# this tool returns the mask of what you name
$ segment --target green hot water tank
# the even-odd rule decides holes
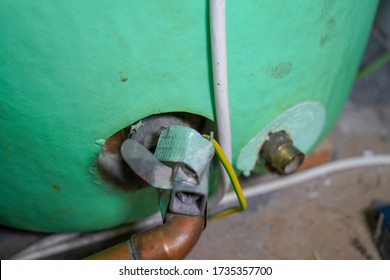
[[[0,5],[0,20],[3,24],[0,33],[0,224],[16,228],[39,231],[54,232],[99,230],[147,218],[158,210],[155,188],[142,186],[142,182],[126,184],[115,182],[115,174],[108,174],[104,159],[99,172],[99,164],[102,148],[110,149],[123,134],[144,126],[142,139],[148,138],[148,129],[152,130],[161,123],[185,123],[195,127],[212,127],[215,119],[211,63],[208,1],[202,0],[139,1],[131,0],[74,1],[56,0],[27,1],[1,0]],[[229,90],[232,137],[233,164],[238,173],[250,175],[256,167],[258,150],[270,130],[281,129],[288,131],[297,147],[305,153],[310,152],[329,131],[340,113],[354,80],[377,7],[376,0],[316,0],[289,1],[275,0],[228,0],[226,13]]]

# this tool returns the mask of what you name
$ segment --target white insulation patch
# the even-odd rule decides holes
[[[307,153],[317,140],[323,129],[326,118],[326,111],[324,106],[318,101],[304,101],[288,109],[279,115],[271,122],[254,136],[242,149],[238,157],[237,164],[237,168],[242,171],[245,176],[249,176],[256,164],[260,150],[269,133],[283,130],[287,132],[292,139],[295,146],[304,153]]]

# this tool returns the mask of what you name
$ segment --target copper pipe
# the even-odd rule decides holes
[[[85,259],[90,260],[127,260],[131,259],[154,260],[165,260],[184,259],[190,252],[198,241],[205,226],[205,215],[195,216],[189,216],[167,213],[165,223],[149,230],[135,235],[129,240],[95,254]]]

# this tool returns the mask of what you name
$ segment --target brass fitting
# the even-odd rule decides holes
[[[298,149],[293,145],[293,142],[285,131],[279,131],[277,132],[272,132],[268,134],[268,139],[264,143],[260,151],[260,155],[264,160],[267,168],[280,174],[287,175],[295,172],[301,165],[304,159],[304,154]]]

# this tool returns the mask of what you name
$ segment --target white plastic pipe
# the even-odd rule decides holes
[[[228,159],[231,163],[232,157],[231,130],[228,91],[227,53],[226,42],[226,13],[225,9],[226,5],[225,0],[211,0],[210,4],[211,41],[213,75],[214,95],[216,116],[216,120],[218,131],[218,140]],[[224,191],[226,192],[230,184],[228,176],[224,171],[221,179]]]
[[[310,180],[321,178],[333,173],[361,167],[382,166],[390,165],[390,155],[376,155],[368,157],[358,157],[339,160],[322,165],[279,179],[273,180],[269,182],[261,183],[251,186],[246,187],[243,191],[246,198],[254,197],[271,192],[302,184]],[[220,203],[223,205],[228,205],[237,201],[237,195],[233,192],[226,194]]]

